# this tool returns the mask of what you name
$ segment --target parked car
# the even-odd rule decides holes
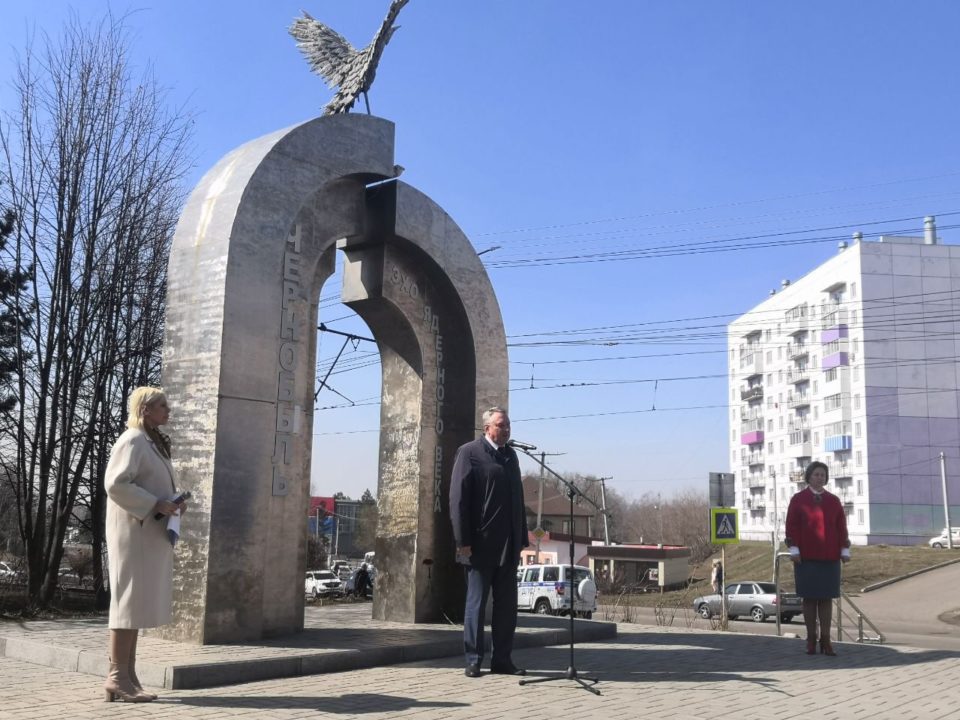
[[[932,538],[928,541],[928,545],[932,548],[938,549],[945,548],[949,546],[946,527],[939,536]],[[960,548],[960,528],[956,527],[952,527],[952,543],[954,548]]]
[[[332,563],[330,570],[342,580],[344,580],[351,574],[353,569],[348,561],[342,560],[337,560]]]
[[[763,622],[767,618],[775,615],[779,609],[781,621],[790,622],[794,616],[802,613],[802,600],[797,594],[781,592],[778,600],[775,585],[771,582],[742,581],[727,585],[725,589],[728,618],[733,619],[743,616],[748,616],[755,622]],[[715,593],[698,597],[693,600],[693,609],[703,617],[708,619],[721,612],[721,596]]]
[[[354,596],[356,593],[356,580],[361,568],[355,568],[350,574],[349,578],[344,583],[344,594],[347,596]],[[373,567],[368,567],[367,569],[369,580],[368,592],[367,597],[372,597],[375,585],[374,580]]]
[[[314,598],[340,596],[343,594],[343,583],[332,571],[326,570],[307,571],[305,582],[305,594]]]
[[[529,565],[518,568],[518,610],[529,610],[539,614],[569,614],[571,604],[570,597],[569,566],[550,564],[548,565]],[[590,568],[574,565],[573,591],[575,598],[575,611],[579,616],[590,619],[597,608],[597,589]]]

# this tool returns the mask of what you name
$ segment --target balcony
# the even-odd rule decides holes
[[[763,385],[754,385],[740,391],[741,401],[750,401],[764,398],[764,394]]]
[[[848,479],[853,477],[853,470],[852,466],[846,463],[831,463],[828,465],[829,469],[830,478],[835,481],[842,479]]]
[[[841,324],[828,329],[822,330],[820,339],[822,345],[827,345],[834,342],[849,338],[849,333],[848,326],[845,324]]]
[[[795,360],[807,356],[809,352],[809,346],[807,343],[794,341],[787,344],[787,355],[790,360]]]
[[[787,406],[792,409],[809,406],[811,394],[809,393],[788,393],[787,398]]]
[[[850,365],[850,356],[846,351],[843,351],[824,356],[821,362],[821,370],[828,370],[839,367]]]
[[[789,335],[795,335],[808,330],[809,326],[809,322],[808,307],[797,307],[785,314],[784,332]]]
[[[846,489],[838,489],[834,492],[839,498],[843,505],[853,505],[854,503],[853,493]]]
[[[755,466],[764,464],[764,457],[762,452],[758,452],[753,452],[747,453],[741,458],[743,467]]]
[[[824,448],[825,451],[832,452],[849,451],[852,447],[852,437],[849,435],[831,435],[825,437]]]
[[[793,482],[804,484],[805,483],[804,474],[805,470],[799,469],[797,470],[791,470],[789,474],[790,480]]]
[[[792,367],[787,372],[787,382],[790,384],[797,384],[809,381],[810,377],[810,372],[808,368],[804,367]]]
[[[763,498],[748,498],[746,501],[746,505],[748,509],[759,512],[764,510],[766,506],[766,500]]]
[[[754,474],[750,475],[746,478],[747,486],[751,489],[759,488],[761,489],[766,487],[766,478],[761,474]]]
[[[749,445],[762,444],[764,441],[764,432],[761,430],[750,431],[741,433],[741,445]]]
[[[821,320],[821,329],[826,330],[847,323],[847,310],[834,306],[825,308]]]
[[[810,430],[810,423],[808,418],[804,416],[805,417],[798,417],[791,419],[788,423],[788,431],[792,433],[803,430]]]
[[[748,377],[763,374],[763,355],[761,351],[747,353],[741,356],[739,365],[740,373]]]

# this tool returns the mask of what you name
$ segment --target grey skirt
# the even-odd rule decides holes
[[[825,599],[836,598],[840,596],[841,571],[841,561],[829,561],[804,560],[794,565],[795,572],[796,594],[805,599]]]

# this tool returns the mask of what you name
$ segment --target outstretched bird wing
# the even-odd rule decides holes
[[[356,51],[345,38],[335,31],[304,12],[303,17],[297,18],[289,28],[289,32],[297,41],[297,45],[313,71],[322,77],[331,89],[339,86],[352,58],[356,55]]]

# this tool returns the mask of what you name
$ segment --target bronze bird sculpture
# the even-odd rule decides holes
[[[363,94],[368,115],[370,111],[367,93],[374,80],[377,66],[386,45],[399,27],[393,24],[399,12],[410,0],[393,0],[384,21],[369,45],[361,50],[354,49],[346,39],[334,30],[316,20],[305,11],[289,28],[289,32],[297,41],[297,46],[304,55],[312,70],[323,78],[330,88],[337,88],[336,94],[325,107],[324,114],[328,115],[348,112],[353,106],[359,95]]]

